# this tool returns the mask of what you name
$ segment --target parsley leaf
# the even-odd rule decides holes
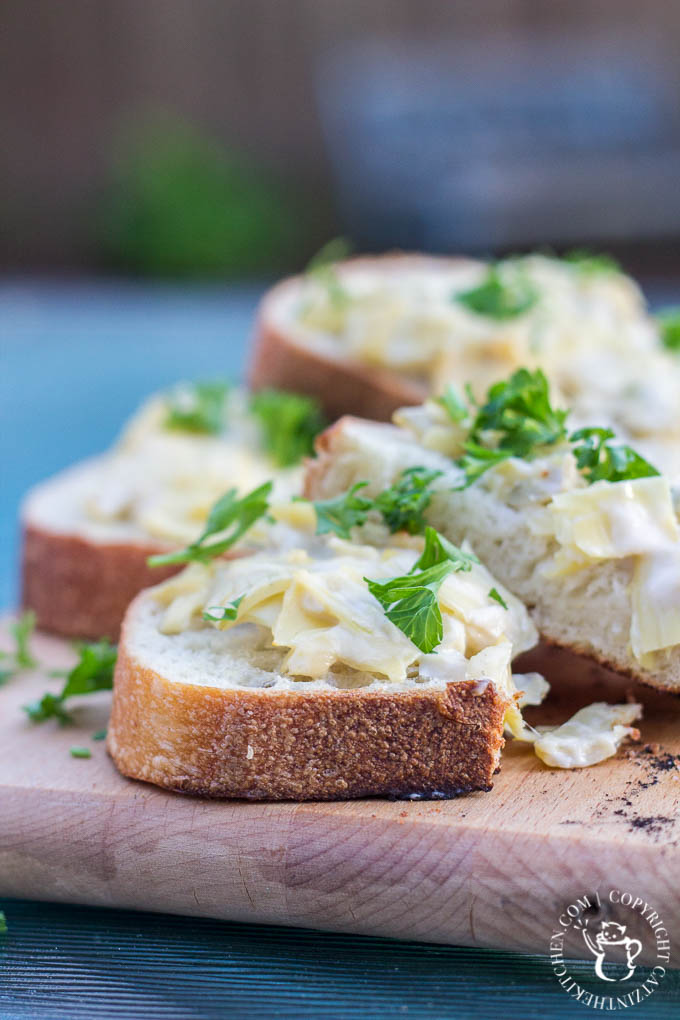
[[[359,481],[353,485],[351,489],[336,498],[314,502],[317,518],[317,526],[316,533],[320,535],[332,532],[344,539],[350,539],[351,528],[362,525],[365,521],[369,511],[373,508],[374,504],[373,500],[356,495],[357,491],[368,485],[368,481]]]
[[[488,597],[492,598],[506,610],[508,610],[508,605],[495,587],[492,587],[488,593]]]
[[[432,652],[441,642],[443,635],[443,623],[437,596],[440,586],[450,572],[469,571],[476,558],[463,552],[432,528],[427,528],[423,553],[409,574],[384,581],[377,581],[364,578],[372,595],[380,602],[388,618],[424,653]]]
[[[397,481],[378,495],[375,500],[375,506],[380,512],[391,533],[404,530],[413,535],[422,534],[425,528],[424,512],[431,502],[432,494],[430,487],[435,480],[442,475],[441,471],[428,469],[421,466],[415,466],[403,471]]]
[[[107,733],[107,729],[102,729],[97,731],[93,734],[91,739],[94,741],[101,741],[106,739]]]
[[[57,718],[62,724],[71,721],[71,716],[63,705],[70,697],[92,693],[101,690],[110,690],[113,685],[113,673],[117,654],[115,646],[110,645],[108,641],[102,640],[94,643],[81,643],[76,646],[79,653],[79,660],[67,675],[62,691],[58,694],[47,693],[39,700],[23,707],[31,720],[37,723],[42,722],[50,718]]]
[[[433,528],[428,526],[425,530],[425,549],[412,569],[411,573],[416,570],[423,570],[443,562],[448,562],[452,563],[456,571],[466,572],[471,570],[473,564],[480,562],[474,554],[464,552],[448,540]]]
[[[89,748],[80,746],[72,746],[70,749],[70,753],[71,757],[79,759],[90,759],[92,756],[91,750]]]
[[[464,454],[455,462],[464,472],[465,478],[460,488],[468,487],[490,468],[499,463],[510,458],[513,454],[508,450],[493,450],[476,443],[469,441],[464,444]]]
[[[567,436],[565,422],[569,411],[552,409],[547,379],[541,370],[532,371],[521,367],[508,380],[500,381],[489,388],[486,402],[479,406],[467,441],[464,445],[464,455],[456,462],[466,475],[462,488],[467,487],[491,467],[503,460],[514,456],[524,458],[529,457],[540,447],[556,443]],[[488,445],[490,433],[494,445]]]
[[[471,440],[479,443],[481,432],[492,431],[500,433],[498,449],[511,451],[513,456],[526,457],[536,446],[551,445],[566,437],[565,421],[569,412],[565,410],[554,410],[550,403],[548,380],[539,368],[533,372],[525,368],[520,368],[512,374],[509,380],[496,383],[488,391],[486,404],[479,408],[471,433]]]
[[[273,389],[264,389],[252,395],[249,407],[258,420],[262,431],[263,446],[280,468],[296,464],[305,456],[313,453],[314,440],[318,434],[327,425],[319,402],[311,397]]]
[[[444,561],[417,573],[393,578],[385,582],[374,581],[364,578],[372,595],[376,598],[383,608],[387,617],[424,653],[432,652],[441,642],[443,635],[443,622],[437,598],[437,593],[446,576],[455,569],[452,562]]]
[[[182,430],[195,433],[218,434],[223,430],[226,401],[229,388],[227,383],[220,381],[207,382],[184,383],[177,386],[166,398],[166,413],[165,428]]]
[[[501,321],[517,318],[532,308],[538,299],[538,292],[527,277],[518,269],[511,274],[501,274],[498,266],[491,265],[482,283],[471,289],[453,295],[453,299],[474,313]]]
[[[6,934],[8,930],[8,926],[4,912],[0,910],[0,934]]]
[[[615,482],[659,475],[659,471],[627,445],[618,443],[610,445],[609,441],[615,438],[615,433],[610,429],[597,427],[579,429],[570,435],[570,441],[576,444],[573,451],[576,458],[578,468],[582,470],[589,484],[602,480],[610,482]]]
[[[241,595],[225,606],[215,606],[207,607],[203,613],[203,620],[210,622],[219,622],[225,620],[236,620],[238,612],[238,608],[244,596],[245,595]]]
[[[186,548],[177,552],[152,556],[147,561],[150,566],[172,565],[193,562],[205,563],[222,554],[234,544],[268,510],[268,498],[274,484],[270,481],[256,488],[241,498],[237,497],[237,490],[233,488],[227,491],[212,507],[202,534]],[[229,535],[211,543],[206,542],[210,538],[226,531],[231,528]]]
[[[456,423],[461,422],[467,418],[468,414],[468,410],[453,385],[449,384],[442,393],[436,400],[447,412],[451,420]]]
[[[667,349],[675,352],[680,351],[680,306],[663,309],[655,316],[660,332],[661,338],[664,345]]]
[[[578,272],[588,276],[621,272],[620,264],[611,256],[605,253],[598,254],[582,248],[566,252],[563,256],[563,261],[567,262]]]
[[[336,263],[344,259],[351,253],[352,247],[347,238],[337,237],[327,242],[308,263],[305,272],[308,277],[314,279],[326,289],[330,305],[337,307],[344,307],[349,300],[349,296],[339,280],[338,275],[334,267]]]
[[[37,664],[30,650],[30,640],[35,629],[36,621],[36,614],[31,610],[27,610],[15,621],[10,624],[9,629],[14,639],[14,653],[7,653],[0,651],[0,662],[5,664],[0,669],[0,687],[21,670],[35,668]]]

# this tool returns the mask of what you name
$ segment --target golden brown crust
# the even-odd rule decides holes
[[[314,457],[307,458],[305,462],[305,471],[302,484],[302,493],[305,499],[318,499],[324,497],[324,482],[327,471],[333,466],[334,449],[337,441],[342,439],[343,432],[347,425],[354,420],[358,420],[358,416],[344,415],[323,431],[316,436],[314,443]]]
[[[250,689],[225,689],[174,682],[138,662],[126,646],[124,631],[116,667],[112,713],[108,731],[107,748],[122,774],[176,791],[212,797],[276,800],[333,800],[375,795],[405,797],[454,796],[465,792],[490,789],[503,745],[503,718],[508,702],[492,683],[460,682],[434,693],[423,690],[395,694],[359,689],[307,694]]]
[[[147,565],[147,556],[167,551],[167,545],[151,542],[104,543],[92,541],[77,535],[54,532],[28,524],[24,525],[22,565],[22,600],[24,607],[35,610],[39,628],[68,637],[91,639],[103,637],[116,641],[125,612],[132,599],[144,588],[157,583],[177,572],[177,567],[152,568]]]
[[[302,278],[298,276],[284,280],[273,287],[263,298],[258,312],[253,338],[253,353],[249,371],[249,384],[254,390],[270,386],[308,394],[321,400],[327,414],[332,420],[346,413],[375,420],[389,421],[398,407],[422,403],[430,393],[427,382],[390,369],[367,365],[343,355],[334,356],[326,352],[320,352],[297,342],[293,334],[275,325],[272,309],[287,290],[299,287]],[[433,262],[439,266],[443,260],[415,254],[391,253],[376,258],[360,257],[348,261],[353,266],[369,265],[377,262],[382,266],[397,265],[401,262]],[[445,261],[462,262],[460,258],[452,258]]]

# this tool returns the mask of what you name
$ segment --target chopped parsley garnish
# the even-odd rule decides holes
[[[238,608],[244,596],[243,594],[225,606],[215,606],[207,607],[203,613],[203,619],[208,622],[220,622],[224,620],[228,620],[232,621],[236,620],[238,612]]]
[[[250,408],[260,424],[264,448],[280,468],[296,464],[305,456],[309,455],[313,452],[314,440],[327,424],[318,401],[311,397],[273,389],[265,389],[254,394],[250,401]]]
[[[594,253],[586,249],[575,249],[565,253],[562,259],[583,275],[596,275],[618,273],[622,272],[620,265],[611,255],[604,253]]]
[[[465,480],[461,488],[468,487],[490,468],[514,455],[508,450],[493,450],[476,443],[469,441],[464,444],[465,453],[455,462],[464,471]]]
[[[393,578],[385,582],[374,581],[364,578],[372,595],[376,598],[383,608],[387,617],[424,653],[432,652],[441,642],[443,635],[443,622],[437,598],[438,591],[445,578],[453,570],[453,563],[443,562],[417,573]]]
[[[615,439],[615,433],[606,427],[581,428],[570,435],[569,440],[575,444],[573,451],[576,458],[578,468],[582,471],[589,484],[599,481],[615,482],[659,475],[659,471],[629,446],[619,443],[610,444],[610,440]]]
[[[72,746],[70,749],[70,753],[71,757],[79,759],[89,759],[92,757],[92,753],[90,749],[86,747],[80,746]]]
[[[424,653],[430,653],[441,643],[443,635],[443,623],[437,595],[442,583],[451,572],[469,571],[475,559],[451,544],[433,529],[428,528],[426,534],[426,546],[424,552],[409,574],[384,581],[376,581],[364,578],[372,595],[376,598],[383,608],[387,617]]]
[[[437,402],[444,408],[453,422],[463,422],[468,416],[468,410],[455,388],[450,384],[448,384],[441,395],[437,398]]]
[[[509,272],[501,273],[499,266],[491,265],[483,282],[475,287],[453,295],[453,299],[474,313],[500,321],[514,319],[529,311],[535,305],[539,293],[518,265]]]
[[[466,572],[471,570],[473,564],[479,563],[478,557],[471,553],[465,553],[433,528],[428,526],[425,530],[425,545],[423,553],[415,564],[412,571],[425,569],[443,562],[451,562],[457,572]]]
[[[274,484],[270,481],[258,487],[239,499],[235,488],[228,490],[213,506],[208,517],[205,528],[197,540],[183,550],[177,552],[152,556],[147,561],[150,566],[172,565],[193,562],[205,563],[223,554],[248,531],[253,524],[268,511],[268,498]],[[219,535],[224,536],[211,542],[207,540]],[[222,533],[229,532],[226,536]]]
[[[665,347],[670,350],[675,352],[680,351],[680,306],[663,309],[655,316],[660,332],[661,338]]]
[[[431,485],[443,473],[438,470],[431,470],[419,465],[403,471],[396,482],[373,499],[359,495],[359,491],[368,485],[368,481],[359,481],[343,494],[334,498],[314,502],[317,518],[317,534],[334,533],[343,539],[350,539],[352,527],[363,525],[370,511],[378,510],[391,533],[403,530],[413,535],[423,533],[426,526],[424,514],[432,499]]]
[[[352,248],[351,244],[346,238],[338,237],[327,242],[312,258],[305,269],[305,274],[325,288],[330,304],[338,308],[344,307],[349,299],[347,292],[340,282],[335,267],[336,263],[346,258],[351,252]]]
[[[4,912],[0,910],[0,934],[6,934],[8,930],[8,926]]]
[[[219,381],[180,384],[167,396],[165,426],[170,429],[182,430],[194,433],[219,434],[224,428],[225,409],[229,387],[227,383]]]
[[[490,468],[511,457],[529,459],[540,454],[545,448],[566,440],[573,444],[577,464],[589,484],[601,480],[616,482],[660,474],[655,468],[626,444],[609,442],[616,437],[612,430],[601,428],[582,428],[569,435],[566,426],[568,411],[555,409],[551,406],[548,382],[542,371],[520,368],[507,380],[496,383],[489,389],[486,402],[477,408],[468,439],[463,445],[464,454],[455,462],[464,472],[464,481],[460,488],[465,488],[474,482]]]
[[[18,619],[10,624],[9,630],[14,640],[14,650],[12,654],[0,650],[0,687],[20,671],[34,668],[37,664],[30,649],[30,641],[36,626],[36,615],[31,609],[22,614]]]
[[[113,673],[117,655],[116,648],[106,640],[92,643],[81,643],[75,646],[79,653],[79,659],[75,666],[68,672],[64,686],[59,694],[46,693],[41,699],[23,707],[32,722],[40,723],[54,717],[61,723],[71,722],[71,716],[64,706],[68,699],[74,696],[90,694],[102,690],[110,690],[113,686]]]
[[[378,495],[375,500],[375,506],[380,512],[391,533],[404,530],[413,535],[422,533],[425,527],[424,512],[430,504],[432,496],[431,485],[443,473],[438,470],[433,470],[420,466],[416,466],[403,471],[397,481]]]
[[[492,587],[488,593],[488,596],[502,606],[503,609],[508,610],[508,605],[495,587]]]
[[[363,525],[369,512],[374,506],[374,500],[357,495],[358,491],[368,485],[368,481],[359,481],[352,486],[350,490],[335,498],[314,502],[317,519],[316,533],[320,535],[332,532],[342,538],[347,539],[351,537],[351,528]]]
[[[107,733],[107,729],[102,729],[95,732],[92,736],[92,741],[102,741],[106,739]]]
[[[486,403],[479,408],[469,438],[474,442],[479,442],[483,433],[491,431],[498,434],[497,449],[512,451],[513,456],[524,457],[532,452],[535,447],[554,444],[566,436],[565,421],[569,411],[555,410],[551,407],[548,382],[543,372],[539,368],[533,372],[521,367],[508,380],[495,383],[488,391]]]
[[[495,464],[510,457],[528,458],[539,448],[556,443],[567,436],[565,423],[569,411],[555,409],[551,406],[547,379],[540,369],[533,371],[521,367],[508,380],[496,383],[489,389],[486,402],[478,408],[468,439],[464,446],[464,454],[456,463],[465,471],[465,486],[469,485]]]

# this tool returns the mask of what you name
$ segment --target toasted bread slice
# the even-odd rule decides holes
[[[678,469],[680,378],[677,362],[662,345],[658,329],[634,280],[592,259],[581,263],[538,255],[508,260],[494,269],[480,261],[401,254],[348,259],[325,270],[284,280],[264,296],[257,319],[249,380],[254,388],[272,385],[301,389],[321,399],[333,419],[345,413],[385,422],[399,406],[418,404],[450,383],[460,390],[469,383],[479,399],[490,385],[521,366],[543,368],[557,402],[572,408],[572,424],[612,426],[620,436],[655,445],[647,447],[674,474]]]
[[[108,748],[121,773],[174,790],[214,797],[315,800],[368,796],[441,797],[490,788],[503,744],[504,716],[515,705],[510,667],[511,650],[529,647],[537,637],[524,608],[509,595],[510,611],[504,611],[487,596],[488,574],[478,565],[460,581],[451,574],[448,599],[467,591],[466,609],[445,610],[443,654],[426,655],[389,620],[360,577],[364,569],[385,578],[414,562],[419,553],[407,549],[377,550],[330,541],[316,561],[299,548],[276,558],[268,551],[245,561],[191,567],[177,577],[136,597],[125,616],[115,676],[113,708],[108,733]],[[225,624],[206,622],[206,608],[215,600],[239,608]],[[470,606],[470,583],[476,592],[475,627],[468,633],[462,617]]]
[[[631,650],[631,628],[634,612],[631,590],[634,581],[635,557],[631,555],[573,565],[577,569],[552,570],[559,547],[554,535],[540,532],[527,510],[533,499],[539,507],[550,502],[550,488],[542,488],[542,479],[520,478],[504,489],[501,474],[508,466],[489,470],[479,481],[460,490],[460,472],[449,457],[425,446],[406,428],[345,417],[317,438],[317,458],[309,462],[304,491],[309,499],[327,499],[338,495],[360,480],[369,482],[362,494],[374,495],[393,483],[405,468],[421,465],[442,471],[426,515],[428,522],[456,544],[468,539],[482,561],[497,578],[529,607],[534,622],[545,641],[569,648],[655,688],[680,693],[680,644],[675,644],[639,658]],[[544,478],[549,487],[552,472],[561,472],[564,467],[557,462],[545,464]]]
[[[331,420],[346,413],[389,422],[394,411],[401,406],[421,403],[430,392],[429,371],[407,371],[385,361],[379,363],[351,353],[341,338],[322,328],[309,328],[295,319],[304,300],[309,281],[302,275],[281,281],[264,296],[258,312],[253,339],[253,351],[248,380],[253,390],[271,386],[296,390],[318,398]],[[440,275],[454,267],[479,265],[464,259],[443,259],[421,255],[394,253],[376,257],[359,257],[346,260],[334,269],[342,281],[360,280],[368,274],[379,280],[385,273],[389,277],[404,273],[420,276]]]
[[[68,637],[117,639],[126,607],[137,592],[175,573],[176,567],[148,567],[147,560],[150,555],[167,552],[196,538],[214,501],[232,486],[243,492],[272,478],[278,493],[286,495],[299,484],[300,467],[278,468],[260,446],[255,428],[242,408],[244,396],[236,392],[232,426],[222,435],[207,435],[164,428],[164,398],[152,398],[129,423],[118,444],[111,451],[71,467],[29,491],[21,511],[23,532],[22,603],[36,612],[39,627]]]

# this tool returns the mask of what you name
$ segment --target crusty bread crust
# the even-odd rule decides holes
[[[113,704],[106,747],[122,774],[176,791],[212,797],[257,800],[334,800],[376,795],[402,797],[450,797],[473,791],[490,789],[503,745],[503,718],[509,701],[490,683],[470,681],[449,684],[440,691],[418,690],[393,693],[366,688],[305,693],[238,688],[226,689],[174,681],[139,661],[128,642],[124,625],[115,674]],[[143,594],[129,607],[129,617],[133,615]]]
[[[266,293],[260,305],[253,335],[253,353],[249,371],[249,384],[254,389],[273,387],[287,389],[316,397],[321,401],[329,418],[334,419],[343,414],[351,414],[379,421],[388,421],[399,407],[422,403],[430,393],[427,382],[389,369],[366,365],[356,360],[315,350],[298,342],[293,332],[278,327],[273,311],[280,300],[292,290],[300,287],[303,277],[296,276],[283,280]],[[341,264],[357,268],[375,264],[388,268],[404,262],[415,263],[432,262],[440,266],[443,261],[459,263],[466,260],[459,258],[444,259],[405,253],[391,253],[383,256],[353,258]]]
[[[93,541],[78,535],[55,532],[26,523],[23,532],[22,577],[22,602],[24,607],[35,611],[39,628],[68,637],[88,639],[108,638],[117,641],[125,612],[132,599],[144,588],[157,583],[177,572],[178,567],[151,568],[147,564],[148,556],[169,550],[167,545],[150,542],[128,542],[106,543]]]

